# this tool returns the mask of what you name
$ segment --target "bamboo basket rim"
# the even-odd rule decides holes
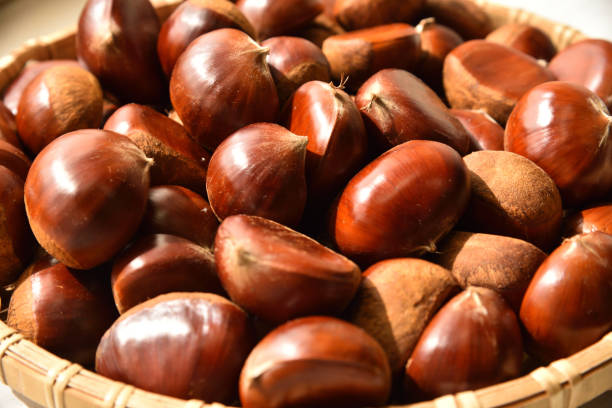
[[[141,390],[129,385],[108,379],[52,354],[27,340],[15,330],[0,321],[0,381],[11,388],[26,404],[36,407],[57,408],[226,408],[225,405],[194,400],[186,401]],[[541,367],[522,377],[478,390],[440,397],[435,400],[394,407],[400,408],[575,408],[612,389],[612,331],[598,342],[567,358],[556,361],[545,367]],[[29,60],[42,60],[66,58],[75,59],[74,42],[76,29],[71,29],[28,41],[12,53],[0,58],[0,89],[5,89]],[[485,0],[473,0],[488,13],[496,27],[508,22],[529,23],[539,27],[549,34],[557,47],[561,50],[571,43],[587,38],[581,32],[569,26],[557,23],[520,9],[514,9]],[[161,20],[165,20],[182,0],[152,0]]]

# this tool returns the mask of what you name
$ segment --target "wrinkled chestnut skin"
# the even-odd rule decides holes
[[[486,40],[508,46],[529,55],[538,60],[550,61],[556,55],[556,48],[549,36],[537,27],[527,24],[509,23],[502,26],[487,35]]]
[[[25,203],[30,225],[38,241],[45,250],[67,266],[78,269],[90,269],[107,261],[129,241],[137,229],[145,210],[149,185],[149,173],[150,161],[134,143],[125,136],[102,130],[80,130],[63,135],[45,148],[37,157],[33,163],[25,183]]]
[[[323,11],[323,0],[239,0],[235,3],[238,8],[252,24],[256,31],[258,39],[261,41],[271,37],[283,35],[287,34],[307,24]]]
[[[458,119],[471,136],[472,146],[471,151],[486,150],[504,150],[504,129],[489,115],[483,111],[458,109],[450,109],[450,113]]]
[[[6,167],[0,164],[0,285],[4,286],[15,281],[26,266],[34,252],[35,242],[27,220],[24,206],[23,187],[24,180]]]
[[[316,45],[321,48],[324,41],[330,36],[345,33],[345,30],[332,18],[324,14],[321,14],[308,24],[295,32],[292,35],[307,39]]]
[[[243,14],[237,9],[236,5],[226,0],[188,0],[179,5],[162,26],[157,41],[157,49],[162,67],[168,78],[178,58],[193,40],[205,33],[222,28],[235,28],[243,31],[253,38],[256,38],[255,30]]]
[[[0,165],[5,167],[13,172],[21,178],[23,182],[25,182],[31,163],[30,159],[20,150],[10,143],[0,140]]]
[[[279,99],[282,105],[302,84],[311,81],[317,81],[330,82],[331,75],[329,63],[319,47],[309,41],[302,38],[286,36],[272,37],[262,42],[261,45],[269,49],[267,60],[279,94]]]
[[[133,308],[121,316],[103,336],[96,354],[96,371],[109,378],[128,383],[148,391],[185,399],[193,398],[227,403],[232,401],[241,368],[253,345],[253,331],[246,313],[233,303],[217,295],[205,293],[178,293],[159,296]]]
[[[487,13],[478,5],[471,0],[426,0],[424,10],[424,14],[428,16],[433,16],[437,22],[451,28],[455,31],[464,39],[469,40],[479,38],[483,38],[493,30],[493,23]]]
[[[98,81],[92,74],[82,68],[71,65],[61,65],[46,69],[31,81],[29,85],[24,89],[18,108],[16,119],[17,126],[20,137],[24,144],[33,154],[37,154],[54,139],[68,132],[88,128],[97,128],[102,120],[103,97],[102,90]]]
[[[364,163],[367,155],[367,135],[359,110],[349,95],[342,90],[330,84],[317,81],[311,81],[301,86],[295,93],[286,107],[286,126],[292,133],[308,136],[306,163],[306,172],[308,187],[308,199],[310,203],[328,203],[346,184],[351,177],[355,175]]]
[[[461,45],[450,52],[444,62],[443,79],[446,95],[452,108],[483,110],[504,126],[517,101],[529,90],[542,83],[555,80],[555,76],[546,68],[539,64],[537,60],[521,52],[503,45],[482,40],[472,40]]]
[[[334,8],[334,17],[344,28],[350,31],[392,23],[399,22],[411,22],[422,10],[426,0],[336,0]]]
[[[607,105],[608,109],[612,109],[612,42],[604,40],[588,39],[571,45],[561,51],[550,61],[549,68],[557,77],[560,81],[567,81],[579,84],[589,89],[598,95]]]
[[[226,28],[212,31],[197,38],[178,59],[170,81],[170,94],[173,106],[188,132],[203,147],[212,151],[228,136],[246,125],[257,122],[274,122],[278,113],[278,100],[276,88],[266,60],[268,50],[260,46],[246,34],[238,30]]]
[[[470,189],[468,171],[458,153],[451,148],[438,142],[415,140],[399,145],[383,154],[360,171],[349,183],[340,197],[332,228],[335,241],[342,253],[362,265],[368,265],[380,260],[435,250],[435,243],[452,228],[461,216],[468,202]]]
[[[102,87],[124,102],[134,102],[144,104],[163,104],[167,99],[167,84],[158,59],[156,46],[160,25],[156,12],[149,0],[89,0],[85,5],[80,16],[76,38],[76,50],[79,61],[100,80]]]
[[[397,377],[404,369],[405,365],[425,327],[437,311],[449,298],[460,290],[459,286],[448,270],[424,260],[413,258],[398,258],[379,262],[371,266],[364,272],[362,282],[355,298],[346,314],[348,321],[362,328],[382,345],[388,357],[392,373]]]
[[[211,154],[192,140],[185,129],[179,124],[162,114],[148,107],[135,104],[128,104],[117,110],[106,122],[104,129],[122,134],[131,139],[153,162],[150,171],[152,185],[177,184],[196,191],[202,191],[205,185],[206,171]]]
[[[86,366],[93,366],[97,345],[104,332],[110,327],[118,315],[113,303],[110,288],[109,271],[105,269],[84,271],[71,270],[45,253],[40,257],[24,272],[10,301],[7,320],[8,325],[20,331],[25,338],[61,357]]]
[[[231,215],[240,214],[257,215],[292,227],[299,223],[305,206],[307,190],[305,176],[305,168],[307,137],[295,135],[279,125],[268,123],[257,123],[243,128],[226,139],[213,154],[207,173],[206,188],[210,204],[217,217],[221,220]]]
[[[609,137],[612,125],[612,119],[604,103],[595,94],[579,85],[563,82],[550,82],[533,88],[519,101],[510,118],[506,127],[504,143],[506,150],[525,156],[547,172],[559,189],[563,199],[563,204],[566,208],[584,204],[608,194],[612,186],[612,144]]]
[[[500,295],[487,288],[470,287],[453,298],[438,312],[427,326],[406,366],[405,389],[406,400],[429,399],[448,394],[481,388],[517,377],[520,373],[523,356],[521,333],[516,315]]]
[[[377,406],[386,403],[389,394],[391,379],[388,363],[384,352],[380,345],[366,333],[357,327],[336,318],[314,316],[294,320],[279,327],[267,335],[253,350],[247,359],[241,373],[239,386],[241,403],[244,408],[272,408],[297,407],[308,408]]]
[[[359,90],[355,99],[356,103],[362,114],[367,129],[376,151],[383,152],[392,147],[410,140],[419,139],[432,140],[447,144],[462,155],[466,154],[469,150],[470,142],[469,134],[457,119],[450,113],[448,109],[436,94],[419,79],[408,72],[396,69],[387,69],[379,72],[366,81]]]
[[[563,231],[562,236],[568,238],[578,234],[600,231],[612,235],[612,205],[606,204],[582,210],[565,219],[563,223]]]
[[[8,143],[19,149],[23,149],[21,141],[17,134],[17,126],[16,121],[14,116],[11,112],[4,104],[5,103],[0,102],[0,141]]]
[[[153,186],[149,192],[147,207],[141,226],[141,231],[150,234],[169,234],[185,238],[205,248],[212,248],[219,223],[209,204],[202,196],[181,186]]]
[[[414,70],[421,56],[421,50],[420,35],[411,25],[400,23],[386,25],[363,29],[329,37],[323,42],[322,49],[330,64],[333,79],[343,83],[351,90],[355,90],[372,75],[383,69],[390,68],[396,68],[410,71]]]
[[[528,344],[532,352],[546,362],[566,357],[592,344],[612,329],[612,236],[597,231],[587,234],[577,235],[563,242],[544,262],[537,271],[528,288],[520,310],[520,318],[528,334]]]
[[[224,293],[218,278],[213,254],[210,250],[199,246],[186,239],[166,234],[158,234],[145,236],[137,240],[125,251],[114,260],[111,278],[113,295],[118,311],[123,313],[138,304],[162,294],[174,292],[207,292],[220,294]]]
[[[220,225],[215,241],[215,257],[221,282],[233,301],[249,312],[269,322],[282,323],[290,319],[307,315],[336,314],[344,310],[354,295],[361,280],[361,271],[357,265],[343,256],[327,248],[310,238],[282,225],[263,218],[243,215],[236,215],[225,219]]]

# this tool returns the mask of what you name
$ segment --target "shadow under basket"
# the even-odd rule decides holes
[[[0,380],[11,388],[30,407],[68,408],[224,408],[222,404],[209,404],[196,400],[185,401],[143,391],[129,385],[110,380],[54,355],[26,340],[17,332],[0,321]],[[575,408],[612,389],[612,332],[597,343],[569,357],[540,368],[523,377],[483,389],[445,396],[432,401],[402,406],[402,408],[509,408],[525,407],[534,408]],[[26,42],[20,49],[0,59],[0,89],[4,89],[19,73],[27,61],[75,58],[75,28],[67,31]],[[561,49],[572,43],[585,38],[583,34],[573,28],[550,21],[528,12],[492,4],[485,0],[476,0],[492,18],[495,27],[510,22],[530,23],[537,26],[549,34],[557,47]],[[162,21],[180,4],[179,0],[152,0]]]

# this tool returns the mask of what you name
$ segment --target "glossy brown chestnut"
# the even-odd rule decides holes
[[[213,153],[207,173],[206,188],[210,204],[215,214],[221,220],[231,215],[240,214],[255,215],[270,219],[289,226],[294,226],[299,223],[306,203],[306,191],[305,168],[307,137],[295,135],[279,125],[268,123],[257,123],[243,128],[228,137]]]
[[[505,124],[514,106],[525,93],[537,85],[549,81],[554,81],[555,77],[548,69],[541,65],[533,58],[521,52],[500,44],[481,40],[473,40],[462,44],[449,53],[444,63],[443,78],[446,95],[452,108],[484,110],[500,124]]]
[[[137,229],[145,210],[149,185],[149,169],[151,162],[133,142],[125,136],[102,130],[80,130],[63,135],[45,148],[37,157],[33,163],[25,183],[25,203],[30,225],[38,241],[44,249],[67,266],[79,269],[90,269],[107,261],[127,244]]]
[[[383,154],[359,172],[348,184],[340,198],[334,219],[333,235],[341,252],[361,264],[366,265],[384,259],[399,257],[435,250],[435,243],[452,228],[461,216],[468,202],[470,188],[468,171],[459,154],[453,149],[439,142],[416,140],[399,145]]]
[[[546,172],[525,157],[507,151],[477,151],[465,157],[464,161],[470,172],[471,180],[471,197],[461,224],[470,231],[483,232],[514,237],[528,241],[544,250],[549,250],[555,247],[560,237],[560,229],[563,212],[561,197],[555,183]]]
[[[319,47],[307,40],[297,37],[283,36],[270,38],[260,43],[264,47],[269,48],[269,52],[267,60],[279,94],[279,99],[282,105],[302,84],[311,81],[317,81],[330,82],[331,76],[329,63]]]
[[[88,0],[81,12],[76,37],[76,50],[79,61],[99,79],[104,89],[110,92],[121,100],[146,104],[163,104],[167,99],[167,84],[158,59],[156,45],[161,25],[154,9],[149,0]]]
[[[578,234],[600,231],[612,235],[612,205],[606,204],[582,210],[564,220],[562,236],[568,238]]]
[[[384,352],[380,345],[364,331],[353,325],[335,318],[318,316],[298,319],[282,325],[267,335],[253,350],[247,359],[241,373],[239,386],[241,403],[244,408],[287,408],[291,407],[316,408],[336,406],[347,407],[358,407],[383,405],[389,396],[391,379],[388,363]]]
[[[21,141],[17,134],[17,126],[16,121],[14,116],[2,102],[0,102],[0,141],[6,142],[10,144],[19,149],[23,149]]]
[[[277,91],[266,60],[268,49],[261,47],[245,33],[239,30],[226,28],[212,31],[197,38],[178,59],[170,81],[170,94],[173,105],[188,132],[202,146],[212,152],[228,136],[246,125],[257,122],[274,122],[278,113],[278,102]]]
[[[602,100],[593,93],[582,86],[564,82],[549,82],[533,88],[522,98],[512,113],[506,128],[504,144],[506,150],[525,156],[547,172],[559,188],[565,207],[578,206],[608,194],[612,186],[612,143],[609,137],[612,126],[612,118]]]
[[[23,182],[25,182],[31,163],[30,159],[20,150],[10,143],[0,140],[0,166],[4,166],[13,172],[21,178]]]
[[[293,318],[310,315],[338,314],[344,310],[353,297],[361,280],[361,271],[357,265],[343,256],[327,248],[310,238],[275,222],[263,218],[243,215],[237,215],[225,219],[220,225],[215,241],[215,257],[221,282],[233,301],[249,312],[266,321],[274,323],[282,323]]]
[[[94,362],[97,345],[104,332],[110,327],[117,316],[117,312],[113,304],[108,270],[74,271],[45,254],[36,260],[23,274],[9,304],[7,324],[16,329],[27,339],[57,355],[82,365],[91,366]]]
[[[128,383],[145,390],[185,399],[194,398],[229,403],[236,394],[236,386],[241,368],[253,344],[253,331],[246,313],[233,303],[217,295],[205,293],[183,293],[179,292],[156,297],[131,309],[120,317],[104,335],[99,345],[96,356],[96,371],[112,379]]]
[[[359,90],[355,99],[356,103],[362,114],[369,135],[376,151],[382,152],[409,140],[420,139],[433,140],[449,145],[462,155],[469,151],[470,143],[469,134],[457,119],[450,113],[448,109],[436,94],[425,83],[409,72],[396,69],[387,69],[377,73],[365,82]]]
[[[264,40],[270,37],[285,35],[307,24],[323,11],[324,8],[322,0],[285,0],[281,1],[273,0],[237,0],[236,5],[252,24],[256,31],[259,41]]]
[[[103,97],[102,90],[98,81],[92,74],[82,68],[71,65],[61,65],[46,69],[31,81],[24,90],[19,104],[16,119],[17,126],[20,137],[24,144],[33,154],[37,154],[47,145],[56,138],[71,131],[88,128],[97,128],[102,120]]]
[[[538,60],[550,61],[556,55],[556,48],[549,36],[539,28],[528,24],[508,23],[498,28],[487,35],[486,40],[508,46],[529,55]]]
[[[365,162],[367,151],[367,135],[359,110],[349,95],[335,85],[313,80],[301,86],[295,93],[285,108],[286,126],[292,133],[308,136],[306,163],[306,172],[308,188],[308,199],[310,203],[328,203],[360,168]]]
[[[205,248],[212,248],[219,223],[209,204],[201,195],[179,186],[158,186],[150,188],[147,207],[141,226],[142,232],[150,234],[169,234],[185,238]]]
[[[425,15],[434,17],[438,23],[442,24],[451,28],[455,31],[464,39],[469,40],[479,38],[483,38],[493,30],[493,23],[490,17],[481,7],[471,0],[426,0],[424,11]]]
[[[421,52],[420,35],[411,25],[400,23],[386,25],[349,32],[329,37],[324,41],[322,49],[330,64],[333,78],[337,81],[343,82],[350,90],[355,90],[371,76],[382,69],[391,68],[405,69],[409,71],[414,70],[420,58]]]
[[[564,241],[544,262],[537,271],[528,288],[521,306],[520,317],[523,324],[528,333],[528,342],[532,351],[543,360],[548,361],[566,357],[590,345],[612,329],[612,236],[598,231],[586,234],[578,235]]]
[[[571,45],[561,51],[550,61],[549,68],[557,77],[559,80],[573,82],[581,85],[589,89],[598,95],[607,104],[608,109],[612,109],[612,42],[604,40],[588,39]]]
[[[336,0],[334,11],[334,17],[343,27],[350,31],[392,23],[399,22],[410,22],[416,18],[421,12],[426,0]]]
[[[517,313],[519,309],[525,292],[534,274],[547,255],[534,245],[522,240],[504,236],[457,231],[449,234],[445,239],[441,241],[437,252],[431,257],[434,261],[444,267],[449,269],[462,287],[466,288],[471,285],[489,288],[502,295]]]
[[[255,30],[251,24],[235,5],[231,2],[226,0],[188,0],[179,5],[161,27],[157,44],[157,49],[162,67],[169,78],[176,61],[181,53],[187,48],[190,43],[202,34],[221,28],[234,28],[244,31],[251,37],[256,38]]]
[[[382,345],[388,357],[392,373],[398,376],[404,369],[405,365],[425,327],[437,311],[449,298],[460,290],[459,286],[448,270],[424,260],[413,258],[399,258],[378,262],[367,269],[364,273],[362,282],[355,298],[346,314],[347,320],[362,328]]]
[[[203,191],[205,186],[206,171],[211,154],[196,143],[182,126],[164,115],[148,107],[135,104],[127,104],[116,111],[106,122],[104,129],[122,134],[131,139],[153,162],[150,171],[151,185],[180,185],[195,191]]]
[[[330,17],[324,14],[321,14],[312,21],[299,30],[295,31],[292,35],[304,38],[310,41],[321,48],[324,41],[331,36],[345,33],[345,30],[334,20]]]
[[[484,150],[504,150],[504,129],[488,114],[484,111],[457,109],[450,109],[450,113],[458,119],[471,136],[473,151]]]
[[[517,377],[520,373],[523,356],[521,333],[516,315],[500,295],[487,288],[470,287],[449,301],[434,317],[425,330],[406,365],[405,394],[407,400],[428,399],[447,394],[476,389]]]

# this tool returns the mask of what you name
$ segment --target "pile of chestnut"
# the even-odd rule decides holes
[[[258,407],[356,407],[407,403],[487,386],[520,376],[536,365],[571,355],[595,342],[612,329],[612,224],[612,82],[612,42],[586,39],[558,52],[548,36],[538,28],[518,23],[495,28],[485,12],[467,0],[186,0],[162,24],[149,0],[89,0],[81,13],[76,39],[77,60],[31,61],[5,91],[0,110],[0,284],[15,288],[8,307],[7,323],[44,348],[113,379],[168,396]]]

